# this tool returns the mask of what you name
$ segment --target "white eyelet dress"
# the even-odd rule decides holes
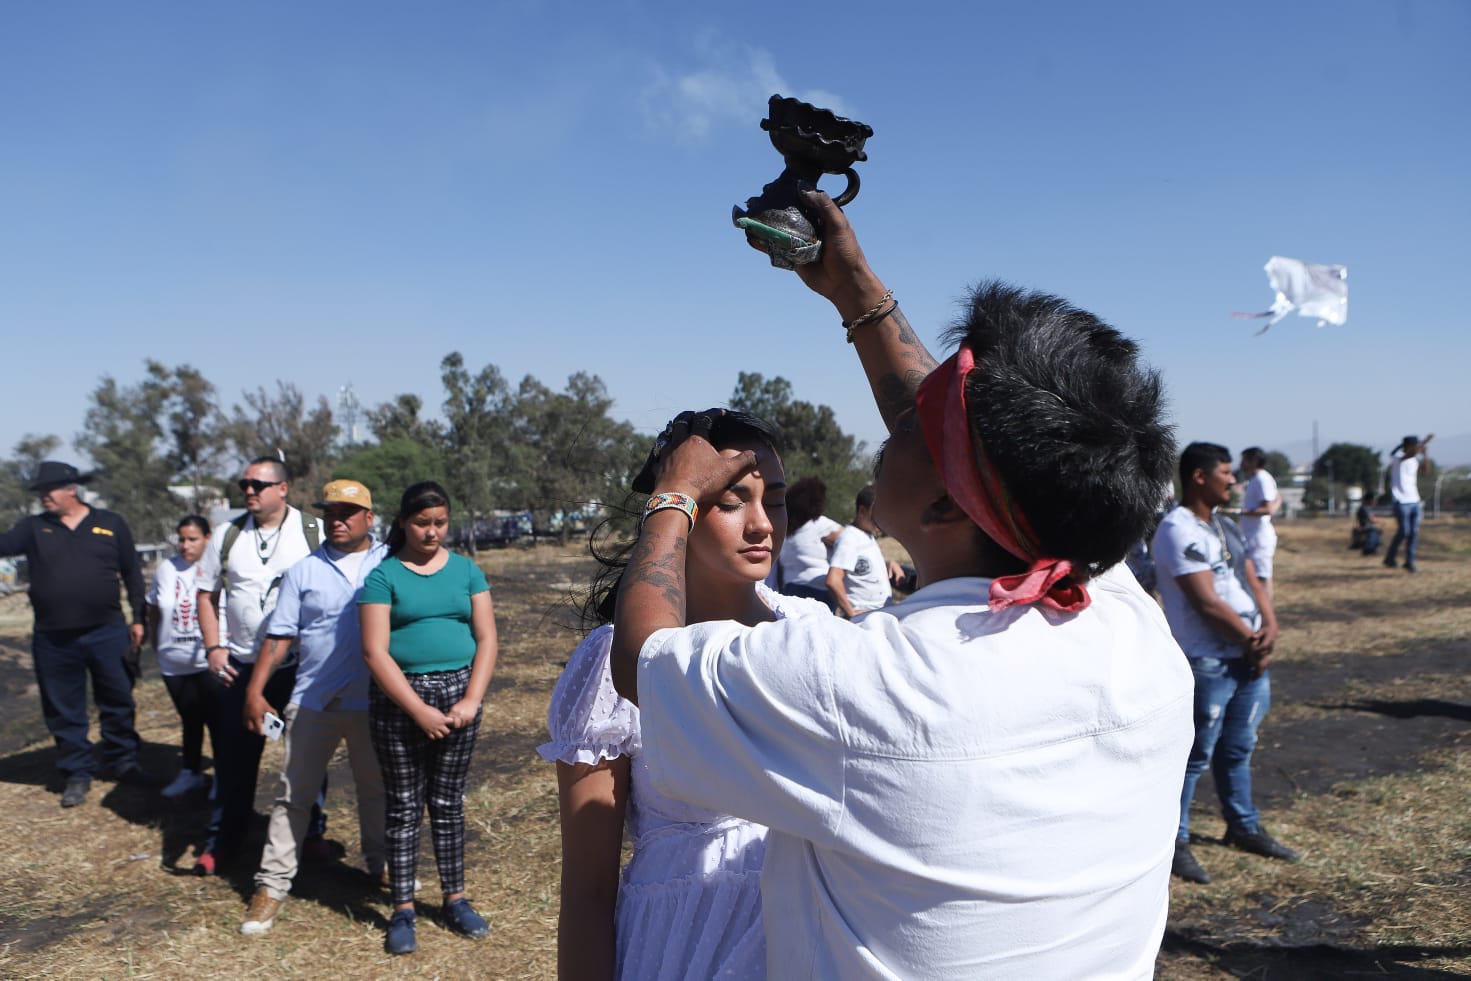
[[[621,756],[629,758],[631,775],[625,827],[633,843],[633,857],[622,871],[616,910],[616,977],[622,981],[759,981],[766,977],[765,944],[760,901],[760,872],[765,852],[766,827],[667,798],[654,789],[641,754],[639,709],[615,693],[608,664],[613,627],[606,625],[592,631],[571,656],[555,688],[549,710],[550,741],[537,748],[547,762],[592,764]],[[780,617],[832,614],[823,603],[779,595],[758,583],[758,595]]]

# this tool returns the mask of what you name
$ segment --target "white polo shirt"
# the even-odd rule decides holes
[[[745,627],[729,621],[656,631],[641,651],[638,680],[645,760],[660,792],[771,827],[762,886],[770,976],[795,979],[1150,978],[1165,924],[1181,774],[1193,739],[1191,673],[1157,606],[1124,568],[1089,583],[1093,604],[1071,618],[1029,606],[993,613],[985,603],[989,579],[944,580],[858,622],[816,617]]]
[[[859,612],[881,608],[892,600],[892,588],[888,578],[887,561],[873,535],[853,525],[843,527],[834,544],[829,567],[844,570],[844,588],[854,609]]]
[[[251,516],[232,545],[223,576],[221,572],[221,550],[228,527],[223,524],[216,528],[200,561],[197,579],[200,591],[223,590],[228,622],[228,644],[232,656],[242,663],[253,663],[265,638],[265,625],[275,605],[280,584],[287,569],[308,555],[311,549],[303,529],[301,512],[289,506],[277,530],[260,532]],[[319,518],[309,517],[309,521],[319,522]]]

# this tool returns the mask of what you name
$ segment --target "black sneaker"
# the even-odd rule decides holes
[[[1300,857],[1298,852],[1278,842],[1259,826],[1256,830],[1248,832],[1241,829],[1228,827],[1222,843],[1255,854],[1287,862],[1297,862]]]
[[[1212,881],[1211,877],[1195,858],[1188,842],[1184,841],[1176,841],[1174,848],[1174,854],[1171,871],[1173,875],[1184,880],[1201,884],[1207,884]]]
[[[91,786],[91,780],[90,776],[83,774],[69,776],[60,798],[60,807],[69,808],[77,806],[84,802]]]
[[[1381,564],[1388,568],[1398,568],[1398,563],[1393,559],[1386,557]]]

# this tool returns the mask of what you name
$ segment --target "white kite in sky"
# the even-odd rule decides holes
[[[1256,318],[1271,317],[1258,334],[1264,332],[1294,310],[1301,316],[1318,318],[1319,328],[1329,323],[1342,326],[1347,316],[1347,266],[1314,264],[1291,258],[1272,256],[1264,267],[1276,296],[1270,309],[1260,313],[1232,313],[1237,317]]]

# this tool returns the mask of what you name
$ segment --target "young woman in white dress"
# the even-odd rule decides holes
[[[550,741],[538,749],[558,770],[563,855],[558,943],[559,978],[634,981],[761,979],[767,974],[758,880],[765,849],[766,828],[661,796],[652,786],[641,756],[639,710],[614,692],[608,663],[614,607],[622,563],[596,554],[604,568],[585,610],[596,627],[573,653],[554,691],[549,712]],[[697,514],[686,560],[689,622],[734,619],[750,625],[789,616],[831,615],[821,602],[778,595],[763,584],[783,541],[785,482],[775,428],[751,415],[724,410],[707,410],[713,421],[711,443],[721,451],[755,450],[762,457],[758,469],[733,485],[715,507]],[[635,493],[650,492],[659,442],[633,485]],[[631,861],[619,870],[625,830],[634,845]]]

